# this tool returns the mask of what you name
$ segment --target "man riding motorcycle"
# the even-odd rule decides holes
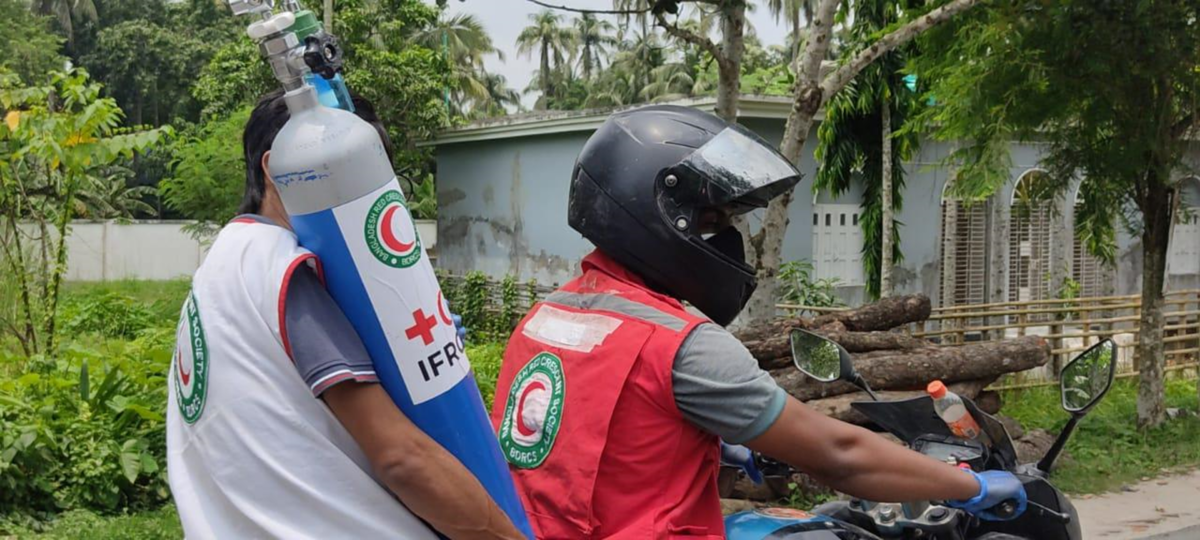
[[[924,457],[861,428],[823,416],[786,394],[724,327],[737,316],[756,287],[755,270],[744,263],[743,240],[730,219],[765,205],[798,183],[801,175],[784,157],[750,131],[694,109],[674,106],[652,106],[612,115],[585,144],[573,172],[568,223],[598,248],[582,261],[582,274],[535,306],[515,330],[506,351],[492,414],[502,448],[539,538],[718,538],[725,534],[716,483],[720,440],[743,445],[793,466],[841,492],[876,501],[943,500],[988,519],[987,508],[1014,500],[1023,511],[1025,494],[1020,482],[1008,472],[973,473]]]

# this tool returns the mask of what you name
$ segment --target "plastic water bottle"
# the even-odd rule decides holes
[[[963,439],[975,440],[980,438],[982,430],[965,406],[961,397],[947,389],[944,383],[938,379],[928,384],[927,392],[933,399],[936,412],[940,418],[944,421],[953,434]]]

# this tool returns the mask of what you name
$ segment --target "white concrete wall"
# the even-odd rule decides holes
[[[139,221],[122,224],[111,221],[102,222],[76,221],[72,225],[67,241],[68,256],[67,279],[74,281],[100,281],[130,279],[163,280],[190,277],[203,261],[207,246],[193,238],[182,229],[191,222],[183,221]],[[434,252],[437,242],[437,230],[436,221],[417,221],[417,228],[426,250]]]
[[[68,259],[66,279],[76,281],[97,281],[131,279],[164,280],[191,276],[202,262],[206,247],[182,230],[189,222],[179,221],[145,221],[122,224],[115,222],[78,222],[73,223],[67,241]]]

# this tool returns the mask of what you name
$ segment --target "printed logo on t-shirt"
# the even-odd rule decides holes
[[[506,460],[518,468],[536,468],[544,462],[552,448],[561,424],[565,394],[565,383],[561,361],[557,356],[544,352],[531,359],[516,375],[508,396],[500,430],[500,443]]]
[[[184,306],[184,315],[181,319],[177,333],[176,351],[173,359],[176,399],[181,414],[186,423],[193,424],[201,417],[205,406],[209,368],[208,349],[199,311],[194,294],[189,294]]]
[[[405,203],[405,199],[399,190],[387,190],[372,205],[367,214],[364,229],[367,246],[374,257],[385,264],[397,268],[407,268],[417,263],[421,259],[422,246],[413,221]]]

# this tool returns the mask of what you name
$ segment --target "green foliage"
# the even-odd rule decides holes
[[[0,76],[0,113],[4,120],[0,127],[0,216],[5,231],[20,231],[16,234],[0,234],[0,258],[15,290],[3,293],[16,298],[16,310],[0,313],[5,318],[4,331],[17,339],[25,355],[43,352],[54,355],[59,291],[66,269],[66,242],[70,221],[90,199],[102,199],[113,190],[112,182],[119,181],[118,193],[124,185],[124,176],[111,174],[113,166],[128,162],[137,153],[146,151],[173,132],[168,128],[137,130],[120,127],[123,114],[113,99],[100,97],[101,87],[90,80],[86,71],[74,69],[53,74],[48,85],[21,86],[10,77]]]
[[[812,280],[813,265],[807,261],[790,261],[781,265],[779,277],[779,284],[782,301],[786,303],[814,307],[836,307],[844,305],[840,298],[834,293],[839,281],[837,278]]]
[[[22,81],[35,82],[43,80],[53,70],[62,67],[64,59],[58,52],[63,40],[50,31],[51,18],[38,16],[30,12],[26,4],[19,0],[0,0],[0,20],[10,21],[0,26],[0,43],[6,44],[5,54],[0,59],[0,73],[6,68],[19,76]]]
[[[170,504],[151,511],[105,517],[86,510],[75,510],[63,513],[47,524],[33,520],[25,520],[12,526],[7,526],[0,522],[0,534],[6,530],[20,538],[35,537],[40,540],[77,540],[83,538],[91,540],[175,540],[183,537],[180,521],[175,506]]]
[[[109,512],[120,508],[144,508],[166,499],[164,416],[166,392],[165,374],[171,352],[161,346],[161,335],[127,342],[104,342],[94,349],[75,344],[63,348],[56,361],[37,356],[26,361],[15,356],[0,356],[0,410],[0,487],[0,507],[39,514],[79,507]]]
[[[192,118],[194,105],[189,93],[189,86],[202,60],[211,54],[205,52],[209,45],[171,28],[166,28],[145,20],[128,20],[101,30],[94,48],[81,58],[80,62],[105,84],[109,95],[115,98],[134,125],[146,124],[161,125],[177,118]]]
[[[758,69],[743,75],[741,81],[741,88],[743,93],[748,94],[779,96],[790,96],[794,90],[795,82],[795,75],[785,63]]]
[[[173,328],[180,314],[180,307],[190,291],[191,284],[189,279],[154,281],[126,280],[98,282],[69,282],[64,285],[64,303],[69,304],[85,302],[95,298],[111,296],[131,299],[149,313],[152,326],[158,328]]]
[[[1195,123],[1200,95],[1200,33],[1193,22],[1200,16],[1200,5],[1191,0],[1144,0],[1110,3],[1071,0],[1044,4],[1034,11],[1017,2],[1000,3],[986,10],[974,10],[930,31],[921,40],[925,56],[913,63],[922,80],[932,81],[928,95],[937,97],[938,106],[921,113],[921,128],[932,128],[938,139],[968,142],[948,158],[958,166],[951,192],[970,198],[982,198],[1010,180],[1008,147],[1011,140],[1036,141],[1046,149],[1043,161],[1057,193],[1065,192],[1073,178],[1083,178],[1081,207],[1075,221],[1091,253],[1110,262],[1117,218],[1140,232],[1140,223],[1161,221],[1148,217],[1170,211],[1165,199],[1186,144],[1183,135]]]
[[[892,209],[895,214],[902,210],[906,175],[904,162],[912,160],[920,144],[920,133],[902,130],[909,117],[919,112],[921,105],[918,94],[909,90],[904,83],[902,70],[907,58],[916,52],[915,47],[908,46],[885,55],[868,66],[845,87],[831,98],[825,110],[825,117],[818,129],[819,144],[815,155],[821,165],[813,187],[814,191],[826,190],[836,197],[848,191],[856,181],[862,184],[864,191],[859,222],[864,234],[863,263],[867,294],[875,299],[880,296],[883,240],[883,121],[882,108],[889,107],[892,139],[892,162],[885,165],[891,168],[892,184]],[[901,19],[903,3],[892,0],[860,0],[853,3],[854,22],[849,31],[851,53],[874,44],[880,31]],[[894,221],[891,258],[895,266],[903,260],[900,239],[901,222]]]
[[[1068,459],[1061,459],[1051,479],[1056,485],[1070,493],[1094,493],[1112,490],[1146,476],[1157,476],[1168,470],[1180,467],[1193,467],[1200,464],[1200,417],[1192,415],[1169,421],[1160,427],[1139,431],[1135,424],[1137,409],[1137,386],[1130,381],[1121,379],[1115,382],[1109,394],[1080,422],[1079,427],[1067,445]],[[1056,432],[1062,429],[1069,417],[1062,409],[1058,387],[1042,387],[1006,392],[1003,397],[1005,414],[1019,421],[1026,430],[1043,429]],[[1196,412],[1198,406],[1195,382],[1184,379],[1171,379],[1166,382],[1166,405]]]
[[[202,106],[201,119],[215,119],[219,122],[255,103],[259,97],[279,85],[264,64],[257,47],[247,36],[241,36],[228,42],[217,50],[210,61],[200,70],[199,77],[191,88],[191,93]]]
[[[485,407],[491,408],[494,398],[495,387],[502,363],[505,346],[505,341],[493,341],[475,345],[467,345],[466,354],[470,362],[476,381],[481,393]]]
[[[439,273],[439,280],[452,312],[460,315],[468,332],[468,342],[506,342],[518,322],[526,313],[539,296],[536,282],[530,281],[523,285],[511,274],[497,282],[489,279],[485,273],[475,271],[458,278],[444,273]]]
[[[428,174],[419,182],[411,182],[406,196],[408,209],[414,218],[432,220],[437,218],[437,202],[435,181],[433,174]]]
[[[162,198],[168,207],[199,221],[197,231],[208,232],[233,218],[245,190],[245,161],[240,137],[250,114],[250,108],[244,108],[223,119],[212,121],[179,139],[175,146],[175,156],[172,166],[172,176],[162,181],[159,188]]]
[[[150,311],[142,304],[129,297],[114,293],[101,293],[83,296],[75,296],[64,301],[60,315],[63,322],[63,331],[70,335],[95,334],[109,338],[133,339],[141,332],[152,325],[152,317]]]
[[[0,348],[0,509],[11,518],[7,523],[0,514],[0,533],[9,528],[43,528],[39,520],[63,510],[80,509],[108,512],[156,507],[168,498],[165,471],[165,440],[166,374],[174,339],[174,327],[186,282],[128,282],[108,284],[73,284],[64,295],[64,321],[77,335],[59,347],[56,357],[14,355]]]
[[[443,101],[442,90],[448,82],[444,75],[449,68],[444,58],[435,52],[421,47],[408,47],[398,51],[367,49],[360,50],[352,62],[348,59],[347,85],[372,102],[395,147],[395,164],[397,170],[424,171],[431,154],[428,148],[416,148],[416,142],[430,138],[450,121]]]

